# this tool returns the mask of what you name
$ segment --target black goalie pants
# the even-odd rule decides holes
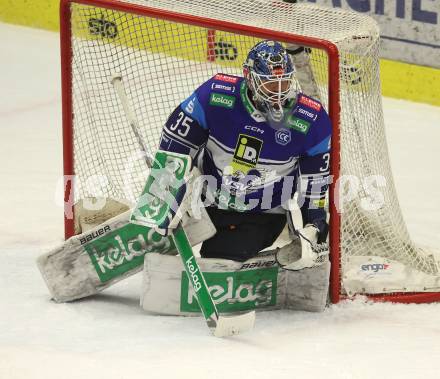
[[[238,261],[243,261],[255,257],[262,250],[272,245],[281,233],[286,223],[286,216],[282,214],[254,213],[242,213],[217,209],[210,206],[207,210],[210,217],[218,232],[211,238],[203,242],[200,253],[203,258],[220,258]]]

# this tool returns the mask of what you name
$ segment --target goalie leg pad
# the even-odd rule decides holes
[[[60,246],[41,256],[37,260],[37,264],[49,290],[54,300],[58,302],[66,302],[93,295],[114,284],[142,270],[145,253],[155,252],[163,254],[176,254],[174,244],[171,237],[165,237],[157,233],[152,229],[145,226],[136,225],[129,223],[131,209],[82,234],[72,237]],[[190,244],[195,245],[214,235],[215,229],[206,213],[202,213],[202,218],[198,220],[185,219],[183,226],[188,235]],[[189,226],[186,230],[185,223]]]
[[[302,310],[312,312],[323,312],[328,302],[329,281],[330,269],[330,263],[328,259],[322,265],[295,271],[286,270],[287,281],[286,285],[290,290],[287,291],[286,306],[287,309]]]
[[[244,262],[240,262],[223,259],[209,258],[198,258],[197,261],[204,275],[214,301],[220,313],[231,313],[249,310],[272,310],[285,308],[289,309],[319,312],[324,310],[327,302],[329,273],[330,267],[329,261],[324,265],[314,268],[295,271],[285,270],[278,266],[275,257],[275,251],[261,252],[257,257]],[[177,257],[157,254],[149,254],[145,257],[140,304],[143,309],[150,313],[172,315],[190,316],[201,315],[195,296],[186,276],[181,260]]]

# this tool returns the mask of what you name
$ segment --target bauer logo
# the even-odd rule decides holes
[[[276,301],[278,273],[278,267],[271,267],[271,268],[231,272],[209,272],[203,273],[214,302],[220,312],[234,312],[267,307],[276,305]],[[186,273],[182,271],[181,284],[181,297],[180,310],[184,312],[201,312],[194,291],[190,285]]]
[[[216,93],[212,93],[210,97],[210,105],[223,107],[225,108],[232,109],[234,106],[236,98],[233,96]]]
[[[259,259],[259,261],[248,263],[243,264],[240,268],[239,270],[245,270],[259,268],[266,268],[275,266],[277,264],[277,260],[261,261]]]
[[[147,227],[132,224],[128,224],[113,232],[96,239],[84,246],[84,248],[88,254],[97,273],[101,282],[106,282],[123,274],[131,270],[143,266],[144,255],[149,252],[166,253],[175,247],[170,238],[161,236],[152,229]]]
[[[105,226],[97,230],[85,235],[79,239],[81,244],[82,245],[93,240],[94,239],[102,235],[107,232],[111,231],[111,227],[108,225]]]
[[[318,102],[310,98],[303,95],[302,94],[299,98],[299,103],[300,103],[308,107],[317,110],[315,111],[320,111],[321,109],[321,104]]]
[[[310,127],[310,123],[294,116],[289,116],[287,121],[287,125],[288,127],[304,134],[308,133]]]
[[[244,134],[240,134],[239,136],[234,154],[233,161],[231,165],[234,172],[241,171],[245,174],[251,169],[257,165],[260,153],[263,145],[263,141],[257,138]]]

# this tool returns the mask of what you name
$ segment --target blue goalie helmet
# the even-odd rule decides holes
[[[246,82],[253,95],[253,99],[256,103],[259,109],[264,111],[276,121],[280,121],[283,117],[283,107],[287,100],[295,96],[299,90],[299,86],[294,76],[295,70],[291,58],[281,44],[275,41],[266,40],[258,43],[250,50],[243,66],[243,71]]]

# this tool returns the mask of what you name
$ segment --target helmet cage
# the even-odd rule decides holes
[[[294,75],[293,71],[279,75],[269,75],[259,74],[252,70],[249,73],[249,81],[255,96],[256,100],[282,107],[286,100],[293,97],[297,91],[297,87],[295,84]]]

